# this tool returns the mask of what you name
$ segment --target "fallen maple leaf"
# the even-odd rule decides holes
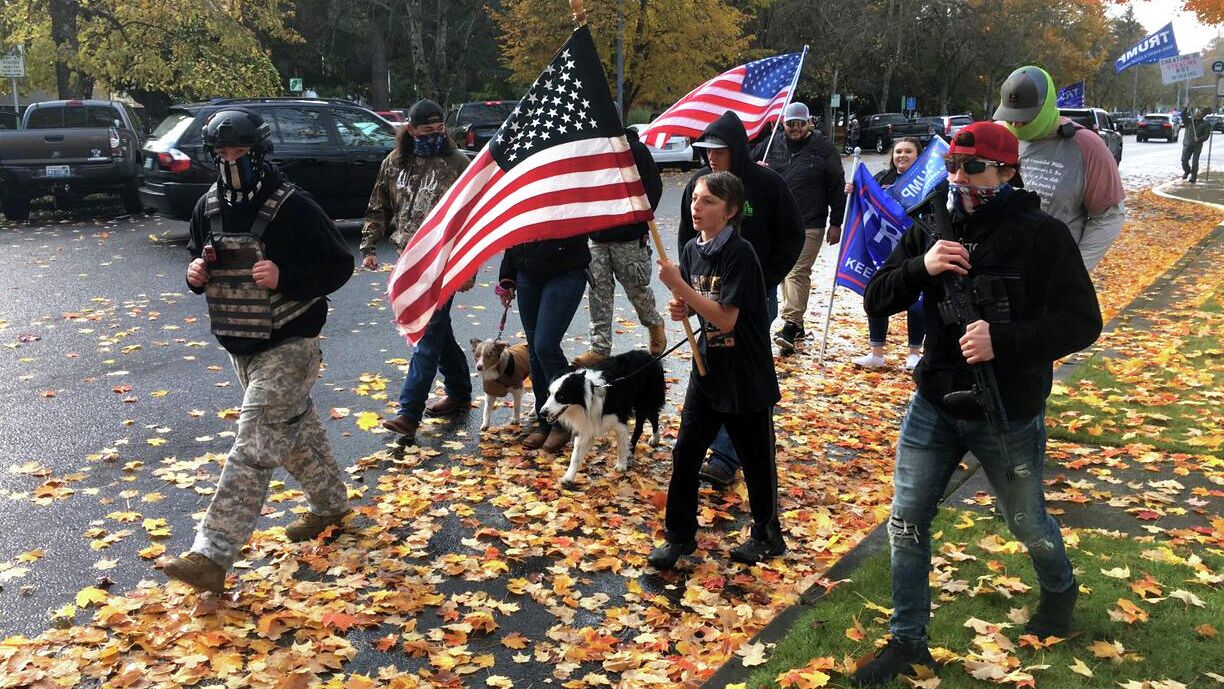
[[[1071,671],[1089,678],[1092,678],[1094,675],[1093,671],[1079,658],[1075,658],[1074,663],[1068,666]]]
[[[1205,604],[1199,597],[1194,594],[1184,590],[1179,589],[1170,593],[1168,597],[1180,600],[1187,605],[1193,605],[1197,607],[1204,608]]]
[[[108,594],[104,591],[95,587],[88,587],[79,591],[75,597],[76,605],[81,608],[89,607],[91,605],[100,605],[106,602],[108,598]]]
[[[351,627],[361,621],[355,616],[341,612],[331,612],[323,615],[322,622],[323,626],[329,626],[345,632]]]
[[[1116,663],[1121,662],[1125,649],[1121,643],[1116,641],[1110,642],[1103,640],[1097,640],[1088,647],[1095,657],[1105,659],[1109,659]]]

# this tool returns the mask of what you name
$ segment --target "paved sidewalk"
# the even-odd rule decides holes
[[[1215,497],[1200,501],[1206,504],[1192,510],[1161,512],[1157,521],[1134,515],[1144,504],[1176,502],[1212,489],[1218,494],[1220,486],[1201,473],[1181,470],[1185,462],[1168,461],[1168,457],[1134,456],[1134,452],[1120,452],[1108,459],[1109,484],[1115,486],[1115,493],[1097,490],[1090,500],[1083,493],[1066,486],[1080,486],[1095,477],[1076,473],[1081,469],[1091,470],[1102,461],[1059,462],[1083,454],[1075,443],[1050,441],[1046,473],[1048,506],[1064,527],[1100,529],[1135,535],[1165,532],[1174,538],[1198,535],[1224,512],[1224,500]],[[1106,333],[1124,322],[1134,327],[1150,313],[1174,302],[1188,284],[1224,255],[1224,223],[1220,224],[1106,325]],[[945,494],[943,505],[960,509],[993,511],[992,491],[977,462],[971,461],[968,471],[958,471]],[[794,605],[782,612],[751,641],[771,645],[788,635],[795,623],[811,609],[819,606],[827,590],[816,584]],[[1161,185],[1153,191],[1163,197],[1214,205],[1224,212],[1224,172],[1217,172],[1210,182],[1202,181],[1195,185],[1180,181]],[[881,523],[876,529],[828,570],[824,579],[834,582],[849,578],[863,562],[888,548],[885,524]],[[744,682],[754,669],[744,667],[737,656],[726,663],[702,685],[709,689],[720,689],[729,683]],[[1106,351],[1094,348],[1071,357],[1055,370],[1055,382],[1069,379],[1092,353]]]

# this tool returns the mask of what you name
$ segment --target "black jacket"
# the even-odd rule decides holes
[[[732,171],[745,186],[747,198],[741,225],[741,235],[751,243],[760,261],[766,286],[771,289],[780,284],[797,260],[805,239],[803,218],[793,195],[780,174],[754,162],[751,158],[747,135],[741,120],[730,110],[706,127],[703,137],[713,135],[728,143],[732,156]],[[681,197],[681,217],[678,233],[678,256],[689,240],[697,236],[691,220],[690,200],[697,180],[712,171],[708,165],[699,170],[690,180]]]
[[[341,288],[353,274],[353,256],[333,222],[306,191],[300,189],[286,199],[264,234],[263,239],[266,258],[276,264],[279,270],[278,291],[291,300],[306,300],[325,296]],[[219,343],[231,354],[250,355],[264,351],[287,339],[318,336],[326,320],[327,300],[322,298],[306,312],[273,332],[269,340],[218,336]],[[274,166],[268,165],[259,194],[242,208],[232,208],[222,202],[222,220],[227,231],[245,232],[250,228],[260,207],[284,179]],[[191,220],[188,248],[193,259],[201,256],[210,231],[210,223],[205,213],[205,196],[197,202]],[[187,286],[198,295],[205,290]]]
[[[769,168],[779,173],[786,182],[799,206],[806,229],[822,229],[830,225],[841,226],[844,216],[846,197],[844,190],[845,174],[840,155],[826,137],[818,131],[813,131],[802,142],[792,143],[783,136],[776,136],[771,147],[767,142],[757,145],[752,158],[765,162]],[[765,149],[769,145],[768,158],[765,158]]]
[[[991,320],[990,334],[996,362],[994,368],[1004,406],[1011,422],[1029,419],[1041,413],[1052,384],[1052,362],[1091,345],[1101,333],[1102,320],[1094,288],[1066,224],[1040,210],[1040,198],[1034,193],[1020,189],[986,204],[972,215],[954,219],[954,232],[970,250],[970,277],[995,276],[1005,285],[1010,308],[1008,323]],[[927,329],[925,353],[914,374],[919,394],[941,408],[945,393],[972,388],[973,375],[962,354],[959,343],[962,331],[959,325],[942,323],[938,306],[944,295],[944,277],[927,274],[923,256],[933,241],[915,224],[867,285],[864,304],[869,316],[887,316],[907,309],[922,294]]]
[[[625,133],[646,195],[652,211],[656,209],[662,194],[662,183],[659,171],[647,146],[641,143],[636,132],[628,128]],[[608,229],[590,234],[590,239],[597,242],[623,242],[641,239],[649,232],[649,223],[637,223]]]
[[[555,239],[534,241],[514,246],[504,252],[499,272],[499,280],[517,281],[517,276],[520,271],[524,272],[537,279],[547,279],[573,270],[584,269],[590,264],[591,257],[588,241],[589,235],[578,235],[564,239]]]

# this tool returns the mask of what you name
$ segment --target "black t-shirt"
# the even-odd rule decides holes
[[[694,368],[689,384],[696,387],[719,412],[741,414],[759,412],[770,408],[780,400],[780,394],[768,335],[769,329],[765,287],[761,268],[751,244],[736,234],[710,257],[703,256],[698,248],[698,237],[689,241],[682,251],[680,269],[685,281],[703,295],[721,304],[739,307],[739,314],[732,332],[723,334],[702,318],[699,345],[708,373],[700,377]]]

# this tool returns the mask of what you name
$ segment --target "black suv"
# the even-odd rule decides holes
[[[273,150],[269,158],[294,183],[309,192],[333,219],[363,216],[382,161],[395,145],[396,131],[392,125],[374,113],[348,101],[330,99],[270,98],[266,99],[224,99],[174,106],[152,133],[144,147],[144,179],[139,191],[143,204],[178,220],[189,218],[197,201],[216,180],[217,172],[210,156],[202,149],[201,130],[208,116],[217,110],[238,106],[259,113],[272,129]]]
[[[471,155],[478,153],[506,120],[517,105],[517,101],[497,100],[462,103],[452,108],[446,120],[447,131],[453,139],[457,148]]]

